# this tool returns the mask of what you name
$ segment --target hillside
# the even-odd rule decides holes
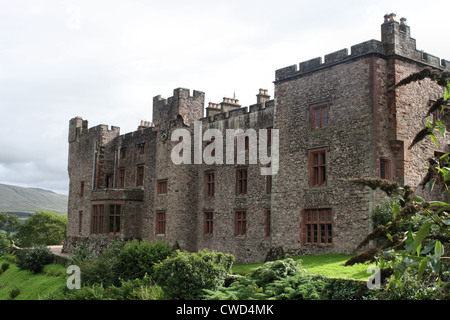
[[[62,214],[67,214],[67,205],[68,197],[65,195],[58,194],[51,191],[35,188],[27,188],[9,185],[0,184],[0,212],[25,212],[46,211],[50,211]]]

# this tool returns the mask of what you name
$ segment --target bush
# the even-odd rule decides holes
[[[223,285],[227,274],[231,272],[231,268],[234,261],[233,255],[204,249],[195,253],[184,252],[177,250],[175,255],[168,258],[155,266],[154,271],[157,284],[161,286],[167,299],[174,300],[182,299],[187,300],[194,300],[201,299],[204,294],[204,289],[214,290]]]
[[[15,299],[20,293],[20,289],[18,288],[14,288],[10,290],[9,295],[11,299]]]
[[[283,300],[317,300],[322,298],[326,285],[325,281],[307,274],[301,267],[301,262],[288,258],[289,259],[268,262],[256,268],[245,276],[237,277],[235,281],[228,287],[221,287],[216,290],[205,290],[206,293],[204,298],[207,300],[262,300],[270,299]]]
[[[9,268],[10,264],[5,262],[6,263],[3,263],[1,267],[1,271],[4,272]]]
[[[110,248],[103,251],[103,253],[97,255],[93,255],[86,259],[82,260],[77,260],[76,263],[80,268],[82,285],[85,286],[91,286],[95,284],[102,284],[106,286],[117,285],[120,283],[119,276],[117,272],[117,257],[118,253],[115,248]]]
[[[130,280],[142,278],[146,274],[153,276],[153,266],[174,254],[174,251],[169,244],[161,241],[154,242],[144,241],[146,240],[140,241],[136,239],[126,243],[118,255],[117,268],[117,272],[122,279],[126,280]]]
[[[147,274],[141,279],[137,279],[130,281],[122,281],[120,286],[105,286],[99,283],[85,286],[78,290],[72,290],[67,292],[62,299],[69,300],[161,300],[163,296],[162,291]]]
[[[19,251],[17,255],[17,263],[19,268],[37,273],[41,272],[45,264],[49,264],[53,262],[54,256],[48,248],[44,246],[39,246],[33,249],[24,249]]]

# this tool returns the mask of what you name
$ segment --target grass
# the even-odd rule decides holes
[[[294,260],[302,260],[302,267],[310,274],[316,274],[331,278],[353,279],[360,280],[366,280],[372,275],[367,273],[368,265],[366,264],[358,264],[351,266],[342,266],[348,259],[352,257],[351,255],[335,254],[325,254],[323,255],[317,255],[293,257]],[[256,263],[254,264],[234,264],[232,269],[233,273],[243,275],[249,273],[251,269],[261,266],[264,263]]]
[[[19,289],[20,293],[16,296],[14,300],[44,300],[50,296],[57,296],[61,294],[66,286],[66,269],[61,265],[55,263],[44,266],[43,272],[37,274],[18,268],[16,264],[4,257],[0,257],[0,267],[5,263],[9,263],[9,268],[0,275],[0,300],[11,300],[10,292],[15,289]]]

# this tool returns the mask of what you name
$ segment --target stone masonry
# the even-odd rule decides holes
[[[274,100],[265,89],[260,89],[254,106],[242,107],[236,98],[224,98],[222,103],[210,103],[204,108],[204,92],[178,88],[168,100],[156,95],[153,100],[153,123],[142,121],[136,131],[122,135],[118,127],[102,125],[89,128],[87,120],[77,117],[70,120],[68,169],[70,180],[67,239],[64,249],[67,253],[80,241],[103,248],[111,240],[145,239],[166,241],[184,250],[195,251],[205,248],[234,254],[238,263],[260,262],[266,260],[270,253],[280,249],[287,255],[330,253],[350,253],[370,230],[370,213],[381,196],[378,192],[349,183],[346,179],[361,177],[379,177],[414,186],[420,184],[429,157],[436,152],[449,152],[446,141],[440,141],[441,150],[428,141],[421,142],[412,152],[407,149],[426,116],[427,106],[442,93],[439,87],[426,80],[393,90],[392,86],[405,77],[426,67],[442,70],[450,70],[450,62],[416,49],[416,43],[404,18],[397,21],[395,15],[385,15],[381,30],[381,41],[371,40],[330,54],[281,69],[275,71]],[[252,128],[258,134],[279,142],[279,171],[272,175],[261,175],[261,168],[268,166],[259,160],[252,162],[250,156],[255,142],[249,132]],[[242,137],[245,163],[238,163],[236,153],[232,155],[233,164],[215,157],[215,163],[173,163],[171,153],[194,160],[197,151],[216,148],[211,156],[220,155],[219,148],[223,151],[223,160],[228,156],[225,141],[235,143]],[[219,144],[217,137],[202,136],[209,128],[224,135],[223,145]],[[242,136],[224,140],[228,128]],[[183,129],[190,135],[181,137],[174,134]],[[203,138],[198,145],[193,138],[197,135]],[[241,150],[233,145],[232,150]]]

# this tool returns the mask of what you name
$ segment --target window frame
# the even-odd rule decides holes
[[[165,235],[166,233],[167,222],[166,218],[166,211],[157,211],[155,214],[155,235]]]
[[[125,183],[126,169],[123,167],[118,169],[118,174],[119,178],[118,180],[119,186],[117,187],[121,188],[125,188]]]
[[[108,234],[113,235],[120,235],[121,233],[121,224],[122,208],[122,204],[115,203],[111,203],[107,206],[109,206],[108,219]],[[117,208],[119,208],[119,213],[117,209]],[[112,220],[112,225],[111,224],[111,218]],[[112,229],[111,231],[111,225]]]
[[[104,230],[105,204],[101,203],[102,204],[93,204],[92,206],[91,227],[91,234],[104,234]]]
[[[236,195],[240,196],[244,196],[248,194],[248,167],[238,167],[240,168],[236,168]]]
[[[329,124],[329,106],[330,106],[329,102],[321,102],[323,103],[319,103],[311,105],[310,106],[309,108],[310,112],[310,128],[314,130],[327,128]],[[320,115],[318,119],[316,115],[317,110],[320,110]],[[324,115],[324,110],[326,110],[326,115]],[[319,121],[319,126],[317,126],[317,121]]]
[[[302,220],[301,241],[302,245],[308,244],[309,245],[321,245],[334,246],[334,223],[333,210],[330,208],[308,208],[303,211],[302,216]],[[326,218],[323,221],[321,218],[324,213]],[[317,214],[317,220],[313,218],[315,218],[315,214]],[[314,239],[318,239],[315,242]]]
[[[143,186],[144,184],[145,169],[145,165],[143,164],[138,164],[136,170],[136,186]]]
[[[215,195],[215,171],[206,171],[205,174],[205,188],[206,192],[205,193],[207,198],[213,198]]]
[[[214,212],[209,210],[205,211],[204,210],[203,218],[204,216],[203,233],[205,235],[211,235],[213,234],[214,226]]]
[[[313,187],[319,187],[326,186],[328,181],[328,147],[323,147],[319,148],[310,149],[308,152],[309,179],[309,185]],[[318,163],[315,163],[315,156],[318,155]]]
[[[386,157],[380,157],[379,166],[379,171],[380,169],[379,176],[381,179],[392,180],[393,178],[392,162],[390,158]],[[384,172],[383,172],[382,168],[384,165]],[[384,177],[383,178],[383,173],[384,173]]]
[[[156,191],[157,195],[164,195],[168,193],[168,179],[159,179],[161,180],[157,180]]]
[[[235,225],[234,232],[235,236],[246,236],[247,228],[247,219],[246,215],[247,211],[242,209],[238,209],[240,210],[235,210]]]

